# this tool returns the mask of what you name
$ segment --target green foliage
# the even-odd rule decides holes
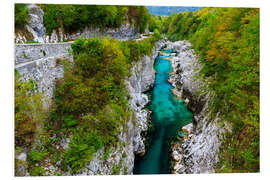
[[[36,82],[31,79],[27,81],[23,81],[22,78],[17,70],[15,70],[15,147],[17,152],[21,150],[21,146],[22,147],[32,148],[32,145],[35,138],[41,132],[41,128],[45,119],[47,118],[46,112],[43,106],[44,99],[43,95],[37,92],[37,86]],[[44,158],[47,154],[47,151],[41,148],[34,150],[28,154],[27,162],[29,169],[30,175],[39,176],[44,174],[44,170],[39,167],[33,167],[33,164],[40,164]],[[15,159],[15,167],[18,167],[19,164],[24,164],[24,162],[17,159]]]
[[[198,25],[200,24],[200,20],[196,14],[189,12],[184,12],[186,13],[181,13],[177,14],[173,13],[169,18],[167,18],[165,22],[163,22],[164,25],[162,29],[163,33],[166,33],[169,39],[175,41],[181,39],[188,39],[194,34],[197,29]]]
[[[124,47],[128,49],[129,50],[123,50],[123,51],[129,62],[135,61],[139,61],[144,55],[150,55],[155,44],[155,42],[159,40],[160,36],[159,32],[156,29],[155,35],[151,37],[143,40],[144,41],[134,41],[136,40],[131,41],[123,42],[124,45],[121,47]]]
[[[15,28],[24,28],[25,24],[28,23],[29,18],[28,9],[26,4],[15,4]]]
[[[55,29],[56,30],[59,28],[66,32],[74,32],[80,30],[82,30],[86,27],[92,27],[99,28],[103,30],[107,28],[118,28],[124,23],[130,22],[130,23],[135,25],[138,33],[143,33],[149,24],[150,31],[156,29],[160,30],[161,24],[160,18],[150,15],[147,8],[143,6],[126,6],[104,5],[82,5],[60,4],[40,4],[41,9],[44,11],[44,25],[46,29],[46,33],[49,34]],[[15,4],[15,24],[16,28],[23,28],[25,24],[27,24],[29,17],[28,10],[25,4]]]
[[[259,9],[251,8],[205,8],[195,13],[184,13],[174,14],[167,19],[164,24],[163,32],[167,33],[169,40],[189,39],[192,43],[194,48],[201,58],[201,61],[204,65],[200,75],[207,77],[211,83],[209,87],[216,93],[215,100],[213,106],[214,112],[219,112],[224,116],[225,120],[230,122],[233,126],[233,133],[229,135],[224,145],[221,157],[222,161],[227,166],[220,172],[250,172],[259,171],[259,75]]]
[[[37,84],[32,80],[30,78],[28,82],[24,82],[19,74],[18,71],[15,71],[15,145],[18,146],[30,146],[33,140],[34,135],[37,131],[37,125],[41,124],[41,122],[46,116],[41,99],[43,98],[42,94],[36,92]]]
[[[72,116],[73,115],[64,115],[63,118],[63,120],[65,124],[67,127],[71,127],[78,124],[78,120],[73,119]]]
[[[127,156],[125,152],[122,154],[122,158],[126,158]]]
[[[160,39],[160,33],[158,29],[154,29],[154,36],[156,39]]]
[[[24,43],[28,44],[39,43],[38,41],[37,41],[31,40],[32,41],[27,41]]]
[[[143,33],[145,30],[149,21],[150,21],[150,14],[148,12],[147,8],[143,6],[128,6],[128,17],[130,17],[129,20],[130,22],[134,21],[136,26],[139,33]]]
[[[111,152],[111,148],[107,148],[104,154],[103,155],[103,159],[106,160],[107,160]]]
[[[77,132],[72,136],[71,141],[69,144],[69,148],[64,151],[63,160],[62,164],[65,171],[67,168],[71,168],[71,173],[78,173],[84,166],[86,162],[90,161],[93,157],[94,153],[103,146],[102,140],[100,136],[98,136],[96,132],[87,130],[87,126],[86,128],[79,128]]]
[[[30,152],[28,156],[29,160],[33,163],[37,163],[43,159],[47,154],[47,152],[45,151],[34,151]]]
[[[45,175],[45,170],[41,167],[33,167],[30,171],[30,176],[41,176]]]
[[[149,31],[152,32],[156,29],[159,31],[161,30],[162,22],[161,17],[156,16],[152,15],[150,16],[149,27]]]
[[[112,170],[112,174],[114,175],[118,175],[120,171],[121,167],[119,166],[114,166]]]
[[[86,27],[97,27],[102,29],[107,28],[117,28],[121,26],[121,24],[127,21],[135,21],[135,25],[138,27],[138,31],[143,32],[145,29],[148,22],[148,10],[144,7],[138,6],[123,6],[101,5],[66,5],[42,4],[41,7],[44,12],[44,24],[47,31],[47,35],[51,33],[53,29],[62,28],[68,32],[73,32],[79,30],[81,30]],[[135,13],[138,16],[133,16],[133,14],[130,14],[130,9],[134,9]]]

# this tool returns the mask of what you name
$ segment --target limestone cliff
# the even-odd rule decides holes
[[[218,112],[213,116],[210,115],[211,111],[210,105],[213,101],[215,97],[215,93],[209,90],[207,80],[199,76],[202,66],[191,47],[191,43],[184,41],[173,42],[168,45],[176,52],[172,58],[172,65],[174,72],[170,77],[170,80],[175,88],[174,93],[188,103],[188,108],[194,113],[193,122],[182,128],[182,129],[187,135],[182,141],[175,144],[172,148],[172,157],[174,161],[173,173],[179,174],[186,173],[211,173],[215,172],[214,166],[218,161],[219,147],[224,137],[225,132],[231,128],[226,124],[220,124],[219,121],[221,117]]]

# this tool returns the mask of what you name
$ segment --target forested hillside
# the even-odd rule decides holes
[[[174,41],[186,39],[191,42],[203,65],[201,75],[207,78],[210,83],[210,87],[216,94],[213,106],[215,112],[220,112],[224,118],[223,121],[229,121],[232,125],[232,133],[228,134],[227,141],[223,143],[223,148],[220,155],[221,159],[219,165],[217,165],[217,170],[222,167],[221,172],[250,172],[259,171],[259,113],[260,109],[259,96],[259,31],[259,9],[237,8],[205,8],[197,12],[189,12],[173,14],[167,18],[162,27],[162,33],[165,33],[169,39]]]
[[[143,6],[122,6],[88,5],[57,5],[49,4],[51,5],[42,4],[41,7],[45,14],[44,19],[44,23],[48,34],[53,29],[60,27],[62,27],[67,31],[74,31],[83,28],[87,26],[92,27],[106,28],[107,27],[119,27],[123,22],[128,21],[135,24],[140,32],[144,32],[146,27],[149,15],[147,9]]]
[[[49,34],[51,33],[53,29],[59,28],[63,28],[66,32],[73,32],[82,29],[86,27],[97,27],[102,29],[107,28],[115,28],[120,27],[123,22],[129,22],[137,27],[138,32],[143,32],[146,28],[149,21],[150,15],[146,7],[142,6],[121,6],[99,5],[80,5],[48,4],[39,5],[44,12],[44,24],[46,28],[46,33]],[[29,19],[28,10],[26,4],[15,4],[15,28],[22,28],[26,24]]]

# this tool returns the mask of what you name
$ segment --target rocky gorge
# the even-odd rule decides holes
[[[196,12],[173,13],[170,17],[160,17],[149,13],[149,7],[141,6],[34,4],[15,3],[14,69],[15,109],[15,176],[78,175],[171,174],[183,174],[249,172],[260,172],[260,83],[259,8],[203,8]]]
[[[128,129],[124,131],[123,127],[118,127],[122,130],[118,138],[121,143],[109,151],[111,152],[105,160],[103,157],[105,152],[104,148],[100,149],[95,155],[95,156],[78,175],[113,174],[113,169],[115,168],[119,169],[119,174],[132,174],[134,163],[134,153],[145,153],[145,144],[144,146],[145,137],[142,137],[143,132],[147,131],[148,126],[147,124],[148,112],[142,108],[148,103],[148,99],[144,92],[152,88],[154,82],[155,74],[153,67],[154,62],[159,50],[165,46],[165,42],[162,40],[156,43],[151,56],[145,56],[138,62],[132,64],[130,77],[126,79],[126,84],[127,90],[131,98],[129,99],[130,107],[133,112],[127,125]],[[32,79],[38,84],[38,91],[44,93],[45,97],[49,99],[53,97],[53,93],[56,79],[63,77],[64,69],[63,65],[57,65],[57,59],[68,59],[71,63],[73,59],[69,52],[70,47],[70,43],[61,43],[59,44],[34,44],[16,45],[15,51],[16,56],[15,57],[16,66],[15,67],[25,81]],[[24,149],[18,153],[16,157],[21,162],[16,173],[20,176],[29,175],[26,162],[28,150]],[[46,171],[46,175],[54,175],[58,173],[65,175],[72,175],[68,172],[61,172],[58,166],[61,162],[54,164],[48,159],[42,168]],[[65,149],[69,147],[70,137],[63,136],[60,144],[54,145],[61,149]],[[40,144],[37,140],[36,144]]]
[[[152,50],[152,56],[145,56],[138,62],[132,64],[130,77],[125,80],[128,93],[131,97],[129,101],[131,108],[133,112],[127,125],[128,130],[118,135],[122,143],[113,149],[106,160],[102,159],[105,152],[104,148],[100,149],[92,160],[87,164],[85,169],[81,171],[80,175],[113,174],[113,168],[117,167],[120,169],[119,174],[132,174],[133,172],[135,154],[144,154],[146,150],[145,145],[146,137],[142,135],[147,132],[148,126],[149,112],[143,108],[149,102],[148,97],[144,93],[152,88],[155,80],[155,71],[153,67],[156,58],[160,50],[166,46],[173,49],[171,63],[173,70],[170,76],[169,82],[174,86],[173,93],[179,98],[183,99],[190,110],[194,113],[193,122],[183,127],[182,130],[186,135],[182,141],[174,144],[171,151],[172,158],[174,162],[172,173],[180,174],[185,173],[214,173],[214,166],[218,161],[219,146],[226,131],[231,129],[227,124],[222,127],[217,122],[219,118],[218,113],[212,122],[211,119],[209,105],[213,99],[213,95],[207,88],[207,83],[198,77],[201,66],[194,52],[191,48],[191,44],[185,41],[171,42],[161,40],[156,43],[156,47]],[[56,58],[68,56],[67,47],[65,52],[58,56],[47,50],[48,56],[41,60],[28,62],[23,60],[18,60],[20,56],[18,54],[16,69],[24,75],[25,80],[32,78],[40,84],[40,91],[45,93],[47,97],[52,97],[54,83],[56,78],[62,77],[63,73],[63,66],[55,66]],[[60,172],[58,168],[48,162],[45,167],[47,175],[52,175]],[[23,149],[16,157],[25,162],[27,155],[27,150]],[[63,138],[61,148],[68,148],[69,138]],[[21,166],[21,175],[27,175],[26,167]],[[61,172],[65,175],[72,175],[68,172]],[[49,81],[44,79],[53,76]],[[35,49],[33,45],[27,45],[31,48]],[[34,66],[30,64],[38,63]],[[49,66],[43,64],[52,64]],[[59,73],[51,73],[55,71]],[[35,46],[40,48],[40,45]]]
[[[103,148],[97,151],[93,159],[85,164],[85,168],[77,175],[118,174],[133,174],[135,154],[139,154],[144,155],[147,150],[145,146],[146,139],[145,135],[148,129],[148,121],[150,118],[150,112],[143,108],[149,103],[148,96],[143,93],[150,90],[154,87],[155,75],[154,64],[160,50],[165,47],[172,50],[170,62],[173,70],[169,77],[169,82],[175,87],[172,91],[176,97],[183,99],[190,111],[193,112],[193,122],[181,128],[186,135],[181,141],[174,144],[171,149],[173,162],[172,173],[180,174],[185,173],[211,173],[215,172],[215,165],[218,161],[218,157],[219,147],[226,132],[230,130],[230,126],[226,124],[217,124],[220,117],[218,112],[213,119],[209,106],[212,102],[215,95],[207,88],[207,81],[199,76],[202,66],[195,54],[190,43],[186,41],[179,41],[173,42],[160,40],[152,50],[152,54],[144,57],[137,62],[132,62],[130,70],[130,76],[125,79],[126,88],[129,95],[129,103],[132,113],[127,124],[127,129],[120,127],[121,132],[118,136],[119,142],[117,146],[112,148],[107,158],[104,160],[105,149]],[[102,37],[109,35],[113,38],[121,40],[127,40],[137,38],[141,35],[135,32],[135,27],[125,23],[118,29],[109,28],[104,31],[96,28],[86,28],[82,31],[71,34],[65,34],[62,29],[53,30],[51,35],[46,35],[46,30],[43,24],[43,12],[37,5],[28,5],[29,10],[30,20],[26,28],[33,38],[33,40],[42,44],[16,44],[15,49],[15,69],[21,74],[24,81],[33,80],[38,84],[38,91],[44,94],[46,98],[52,99],[56,80],[63,77],[64,70],[64,66],[58,63],[59,59],[65,59],[72,63],[73,58],[70,52],[72,42],[64,43],[58,42],[69,40],[74,40],[80,37],[88,38],[97,36]],[[60,161],[53,165],[48,159],[43,167],[46,171],[45,175],[54,175],[60,173],[64,175],[72,175],[69,171],[63,172],[59,169]],[[17,159],[21,161],[21,165],[17,169],[20,176],[28,175],[26,162],[28,149],[24,149],[17,154]],[[65,149],[69,147],[70,137],[63,136],[60,144],[54,145],[61,149]],[[15,43],[24,43],[28,39],[20,32],[15,35]],[[137,41],[142,40],[148,36],[142,36]]]
[[[126,84],[127,90],[130,96],[129,104],[133,112],[127,125],[128,129],[119,134],[119,139],[123,143],[112,149],[109,157],[105,160],[102,155],[106,152],[104,148],[100,149],[92,160],[86,164],[86,168],[77,175],[113,174],[113,169],[117,167],[119,170],[118,174],[132,174],[133,172],[135,154],[144,154],[146,150],[145,145],[146,137],[142,135],[147,132],[148,126],[149,112],[143,108],[149,102],[148,97],[144,93],[152,88],[155,80],[155,71],[153,67],[156,57],[158,56],[159,50],[167,46],[173,50],[171,64],[173,71],[170,76],[169,82],[175,87],[172,91],[179,98],[183,99],[190,110],[194,113],[193,122],[183,127],[182,130],[186,135],[181,142],[175,143],[172,147],[171,154],[174,164],[172,172],[177,174],[188,173],[211,173],[215,172],[214,167],[218,160],[219,147],[226,131],[230,131],[230,126],[226,124],[221,125],[217,122],[219,118],[218,113],[214,119],[210,115],[209,103],[213,102],[214,94],[207,89],[207,82],[198,76],[198,74],[202,66],[191,47],[189,42],[183,41],[171,42],[161,40],[156,43],[151,56],[145,56],[138,62],[132,64],[130,77],[126,78]],[[32,78],[40,84],[39,91],[44,92],[50,99],[53,95],[53,87],[55,83],[55,78],[63,77],[63,66],[55,66],[57,58],[62,58],[70,56],[66,47],[60,44],[59,49],[59,56],[53,52],[46,51],[47,56],[36,61],[39,57],[32,57],[30,61],[24,60],[22,53],[17,53],[19,58],[16,58],[16,68],[20,73],[24,75],[25,80]],[[52,175],[60,172],[58,167],[52,164],[48,161],[44,167],[47,175]],[[27,157],[27,150],[23,149],[16,157],[22,161],[26,161]],[[22,52],[19,47],[22,46],[24,52],[28,47],[33,49],[41,47],[41,44],[34,45],[18,46],[15,51]],[[58,148],[68,148],[69,138],[63,138],[62,142]],[[19,175],[27,175],[26,167],[21,166]],[[61,172],[64,175],[72,175],[68,172]],[[51,76],[51,80],[43,79]],[[50,47],[50,44],[43,44]],[[72,61],[72,55],[69,59]]]

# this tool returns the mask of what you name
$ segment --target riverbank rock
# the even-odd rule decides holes
[[[230,130],[230,126],[226,123],[222,128],[218,123],[221,117],[218,112],[214,118],[210,115],[211,110],[208,105],[214,101],[214,93],[209,90],[207,79],[200,78],[199,72],[203,68],[191,47],[190,43],[186,41],[168,42],[168,46],[172,48],[177,55],[171,60],[174,73],[170,76],[170,80],[175,88],[174,91],[184,99],[188,105],[188,109],[192,111],[194,115],[192,124],[189,124],[182,129],[187,135],[187,137],[183,139],[183,141],[172,147],[172,155],[174,162],[172,173],[178,174],[189,173],[211,173],[215,172],[214,165],[219,161],[218,157],[219,149],[226,131]],[[182,155],[182,159],[177,158],[177,153]]]
[[[190,123],[182,127],[182,130],[187,136],[191,134],[193,129],[193,123]]]
[[[189,99],[187,97],[184,101],[185,104],[188,104],[189,103]]]

